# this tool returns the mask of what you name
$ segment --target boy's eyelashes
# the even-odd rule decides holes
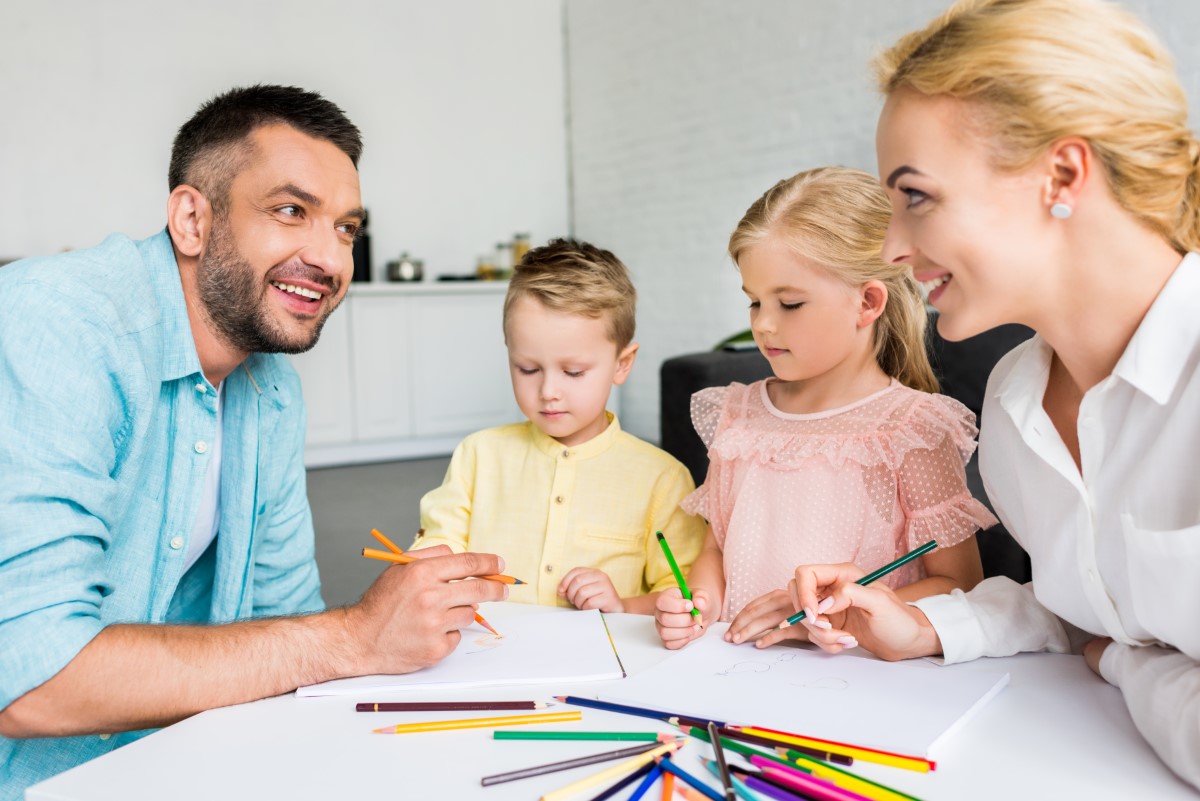
[[[517,367],[518,372],[523,375],[533,375],[541,371],[541,368],[535,367],[529,368],[518,366]],[[582,377],[586,372],[586,370],[568,370],[564,369],[562,371],[564,375],[574,378]]]

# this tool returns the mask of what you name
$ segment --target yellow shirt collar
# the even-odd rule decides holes
[[[605,411],[609,423],[604,431],[589,441],[568,447],[546,434],[533,422],[529,422],[530,436],[535,447],[544,454],[556,458],[568,451],[571,458],[586,459],[600,455],[609,449],[621,434],[620,422],[612,412]]]

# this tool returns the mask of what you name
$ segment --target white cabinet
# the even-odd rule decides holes
[[[311,467],[448,454],[464,436],[476,430],[522,419],[512,395],[501,325],[505,283],[354,284],[340,308],[328,319],[318,344],[310,352],[291,358],[301,378],[309,418],[304,462]]]

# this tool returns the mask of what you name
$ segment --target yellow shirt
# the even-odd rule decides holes
[[[425,495],[421,503],[421,521],[426,533],[413,547],[447,544],[455,551],[496,552],[506,560],[505,572],[529,583],[510,587],[510,601],[570,607],[556,591],[561,578],[574,567],[593,567],[608,574],[620,598],[633,597],[675,586],[675,580],[654,533],[662,530],[682,571],[686,572],[700,551],[706,531],[705,521],[680,509],[678,503],[694,489],[687,469],[669,454],[622,431],[613,414],[605,431],[586,443],[567,448],[529,422],[502,426],[471,434],[456,448],[442,486]]]

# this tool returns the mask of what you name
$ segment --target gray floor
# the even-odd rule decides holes
[[[369,532],[376,527],[403,549],[409,546],[419,526],[419,501],[425,493],[441,484],[450,457],[439,458],[309,470],[307,484],[316,537],[316,558],[320,570],[324,600],[329,607],[355,603],[386,564],[362,558],[360,552],[363,547],[381,547]]]

